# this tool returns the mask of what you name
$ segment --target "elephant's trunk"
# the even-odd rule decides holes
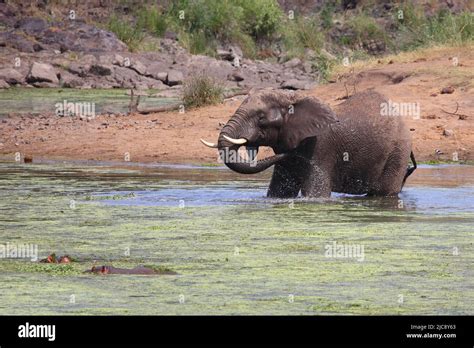
[[[260,160],[248,160],[244,159],[239,155],[238,150],[240,146],[233,145],[235,146],[219,147],[219,153],[223,161],[227,167],[236,172],[243,174],[255,174],[261,172],[285,158],[288,155],[284,154],[280,154],[276,155]]]
[[[226,136],[233,139],[251,139],[252,135],[251,133],[252,125],[245,123],[243,125],[241,119],[237,113],[229,121],[224,127],[219,135],[218,144],[219,155],[220,157],[227,167],[236,172],[243,174],[255,174],[261,172],[285,158],[287,154],[279,154],[260,160],[253,160],[253,158],[248,160],[244,159],[239,155],[238,151],[241,145],[236,145],[224,137]]]

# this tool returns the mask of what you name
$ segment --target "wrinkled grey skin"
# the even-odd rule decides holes
[[[409,131],[400,116],[380,116],[380,104],[387,101],[380,94],[370,91],[357,94],[337,106],[334,111],[314,97],[302,97],[290,92],[276,91],[262,91],[251,95],[245,100],[221,131],[218,141],[219,150],[237,150],[240,145],[235,145],[226,140],[223,135],[236,139],[243,138],[247,140],[246,148],[257,148],[261,146],[271,146],[276,155],[254,163],[237,163],[225,161],[226,165],[234,171],[245,174],[258,173],[273,165],[275,166],[267,197],[294,198],[301,192],[305,197],[328,197],[333,192],[379,196],[394,196],[400,192],[406,178],[414,169],[407,170],[411,152],[411,141]]]

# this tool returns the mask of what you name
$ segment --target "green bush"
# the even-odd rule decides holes
[[[439,40],[446,42],[453,41],[457,43],[464,43],[469,42],[474,40],[474,13],[470,12],[464,12],[456,16],[450,13],[448,15],[439,17],[437,19],[438,24],[437,28],[443,28]]]
[[[244,56],[253,59],[257,56],[257,46],[254,40],[251,36],[246,33],[239,31],[238,32],[234,32],[231,39],[231,42],[239,46],[241,49]]]
[[[429,17],[425,15],[423,9],[412,4],[405,4],[396,10],[395,15],[395,20],[398,29],[397,36],[398,48],[402,50],[406,50],[437,43],[446,44],[444,43],[459,44],[465,43],[474,39],[474,15],[469,12],[465,12],[455,15],[446,10],[439,11],[436,15]],[[400,12],[403,18],[398,18]]]
[[[177,26],[188,33],[202,32],[207,37],[225,41],[229,39],[233,31],[240,30],[242,15],[242,9],[236,6],[233,1],[227,0],[196,0],[192,1],[184,0],[179,0],[171,6],[169,14]]]
[[[331,71],[335,64],[336,64],[334,60],[329,60],[326,56],[319,54],[318,54],[312,63],[313,69],[319,72],[320,75],[322,79],[327,81],[330,75],[331,75]]]
[[[181,29],[179,33],[179,38],[181,45],[185,48],[192,54],[201,54],[211,56],[215,56],[216,52],[217,43],[215,39],[208,38],[203,31],[198,31],[193,33],[189,33]]]
[[[250,35],[256,40],[265,39],[270,39],[277,33],[283,16],[283,12],[279,6],[277,0],[258,0],[254,1],[248,0],[238,0],[237,3],[243,10],[243,31]]]
[[[215,55],[215,49],[217,46],[217,42],[231,42],[242,34],[241,29],[242,8],[235,6],[234,2],[229,0],[179,0],[172,3],[167,14],[169,22],[173,23],[174,28],[178,33],[179,39],[183,46],[195,54]]]
[[[137,28],[141,28],[145,29],[150,33],[158,37],[162,37],[166,31],[168,23],[167,22],[166,15],[161,13],[160,9],[156,7],[143,7],[138,10],[137,15]]]
[[[136,51],[139,45],[144,38],[144,34],[141,27],[131,25],[127,22],[120,19],[117,16],[113,15],[110,19],[107,25],[108,30],[116,34],[116,36],[128,46],[131,51]]]
[[[362,13],[351,18],[348,22],[349,27],[354,31],[356,42],[351,42],[352,45],[356,44],[360,44],[369,40],[381,40],[387,43],[388,39],[383,29],[378,24],[374,18],[367,15],[367,14]]]
[[[337,4],[333,3],[329,2],[331,3],[326,3],[323,7],[319,15],[321,20],[321,24],[322,28],[327,29],[331,28],[333,23],[333,17]]]
[[[217,104],[223,100],[223,96],[224,90],[223,86],[214,79],[204,74],[198,74],[185,81],[183,85],[183,103],[188,107],[199,107],[207,105]]]
[[[208,54],[212,49],[207,46],[215,47],[217,42],[238,44],[246,57],[255,57],[257,50],[255,40],[270,39],[278,30],[282,12],[275,0],[260,0],[256,1],[244,0],[177,0],[171,6],[168,13],[168,21],[173,23],[180,35],[180,40],[195,53],[201,53]]]
[[[324,45],[324,34],[320,28],[319,23],[316,17],[297,17],[292,20],[287,20],[282,35],[285,49],[288,58],[295,57],[295,56],[304,58],[305,49],[308,48],[314,50],[317,54]]]

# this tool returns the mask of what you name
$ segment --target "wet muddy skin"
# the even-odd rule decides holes
[[[473,236],[474,216],[474,167],[457,165],[421,166],[409,181],[398,199],[377,199],[335,194],[328,200],[268,200],[265,196],[271,171],[255,176],[235,175],[225,168],[81,162],[51,162],[24,164],[0,162],[0,244],[32,243],[38,246],[38,259],[0,258],[0,310],[2,314],[370,314],[474,314],[474,255]],[[131,274],[101,277],[83,271],[96,265],[111,265],[119,269],[132,269],[140,265],[149,265],[178,274],[152,277]],[[355,245],[363,248],[363,257],[328,257],[327,248],[333,245]],[[63,263],[38,263],[53,251],[58,255],[69,255],[78,262]]]

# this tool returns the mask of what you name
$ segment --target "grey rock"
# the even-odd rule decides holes
[[[312,72],[312,64],[309,62],[304,62],[302,66],[304,72],[309,74],[310,73]]]
[[[124,57],[118,54],[115,54],[112,60],[112,64],[114,65],[123,66],[124,64]]]
[[[27,82],[46,82],[51,83],[56,85],[60,83],[56,75],[56,72],[53,66],[49,64],[34,62],[31,67],[30,71],[27,77]]]
[[[47,22],[40,18],[34,17],[26,17],[28,18],[23,18],[16,22],[15,24],[15,28],[16,28],[23,31],[28,35],[33,36],[38,36],[42,34],[47,28],[48,26]]]
[[[96,63],[97,63],[97,59],[94,55],[90,54],[86,54],[80,58],[80,63],[84,64],[85,65],[92,65]]]
[[[15,25],[16,20],[15,15],[16,17],[17,12],[14,7],[6,3],[6,1],[3,1],[0,5],[0,22],[4,24],[3,25],[7,26],[12,27]]]
[[[28,39],[23,35],[18,34],[14,33],[5,33],[5,45],[16,49],[21,52],[32,53],[36,51],[35,48],[35,42]]]
[[[233,61],[234,57],[233,53],[230,50],[218,49],[216,53],[219,58],[224,60]]]
[[[136,71],[138,74],[142,75],[146,75],[147,71],[147,67],[144,64],[137,60],[135,60],[131,62],[130,68]]]
[[[168,86],[163,83],[162,81],[158,80],[153,80],[149,82],[148,83],[148,87],[152,89],[166,89]]]
[[[229,50],[234,56],[241,57],[239,58],[243,57],[243,53],[240,47],[235,45],[233,45],[229,47]]]
[[[155,75],[155,78],[163,82],[166,82],[168,78],[168,73],[166,72],[160,72]]]
[[[151,63],[147,68],[147,76],[151,77],[160,81],[165,82],[167,81],[168,73],[164,70],[166,70],[164,64],[158,63]]]
[[[3,68],[5,69],[0,69],[0,79],[5,80],[7,83],[12,84],[19,84],[23,82],[24,78],[22,74],[18,71],[16,69],[10,68]]]
[[[454,87],[450,86],[448,87],[446,87],[442,88],[441,92],[439,93],[444,94],[450,94],[454,93],[455,89]]]
[[[140,91],[143,91],[148,89],[149,87],[146,83],[141,81],[138,81],[134,83],[134,88]],[[147,95],[147,93],[144,94]]]
[[[101,64],[108,65],[112,65],[114,60],[114,57],[110,55],[100,55],[98,59],[98,62]]]
[[[72,73],[81,77],[84,77],[88,75],[88,72],[91,67],[91,65],[84,65],[81,63],[71,62],[68,67],[68,71]]]
[[[183,83],[184,77],[182,72],[175,70],[170,70],[168,73],[167,85],[172,86],[178,85]]]
[[[62,51],[91,52],[114,52],[127,51],[127,46],[121,41],[113,33],[96,27],[79,20],[61,22],[57,27],[50,27],[44,31],[41,35],[35,35],[35,38],[42,43],[49,46],[53,49],[58,49]]]
[[[293,58],[282,65],[286,68],[294,68],[301,65],[302,63],[300,59],[298,58]]]
[[[130,69],[124,67],[114,66],[114,69],[113,76],[116,82],[123,88],[133,88],[134,86],[134,82],[139,80],[140,77],[134,70]]]
[[[0,89],[6,89],[10,87],[10,85],[5,81],[0,79]]]
[[[307,90],[312,88],[316,86],[315,82],[309,81],[305,81],[293,79],[292,79],[285,81],[281,84],[280,88],[282,89],[299,90]]]
[[[101,89],[110,89],[114,87],[109,83],[105,82],[104,82],[97,82],[92,85],[92,88]]]
[[[236,59],[239,60],[243,57],[243,53],[239,46],[234,45],[224,49],[221,48],[216,51],[217,55],[220,59],[234,62]]]
[[[112,66],[103,64],[94,64],[93,66],[92,64],[89,70],[89,73],[100,76],[107,76],[112,74]]]
[[[82,56],[78,61],[72,62],[68,65],[68,71],[81,77],[83,77],[87,76],[89,71],[91,68],[91,66],[97,63],[97,60],[95,56],[88,54],[83,56]]]
[[[244,80],[244,78],[242,74],[236,71],[237,72],[233,72],[227,76],[227,80],[232,81],[239,82]]]
[[[454,135],[454,132],[452,130],[448,129],[444,129],[443,132],[443,136],[449,137]]]
[[[69,88],[77,88],[82,86],[83,84],[83,80],[72,74],[66,71],[61,71],[60,74],[60,84],[62,87]]]
[[[34,87],[43,88],[53,88],[58,87],[58,84],[56,83],[54,83],[42,81],[43,82],[34,82],[33,85]]]

